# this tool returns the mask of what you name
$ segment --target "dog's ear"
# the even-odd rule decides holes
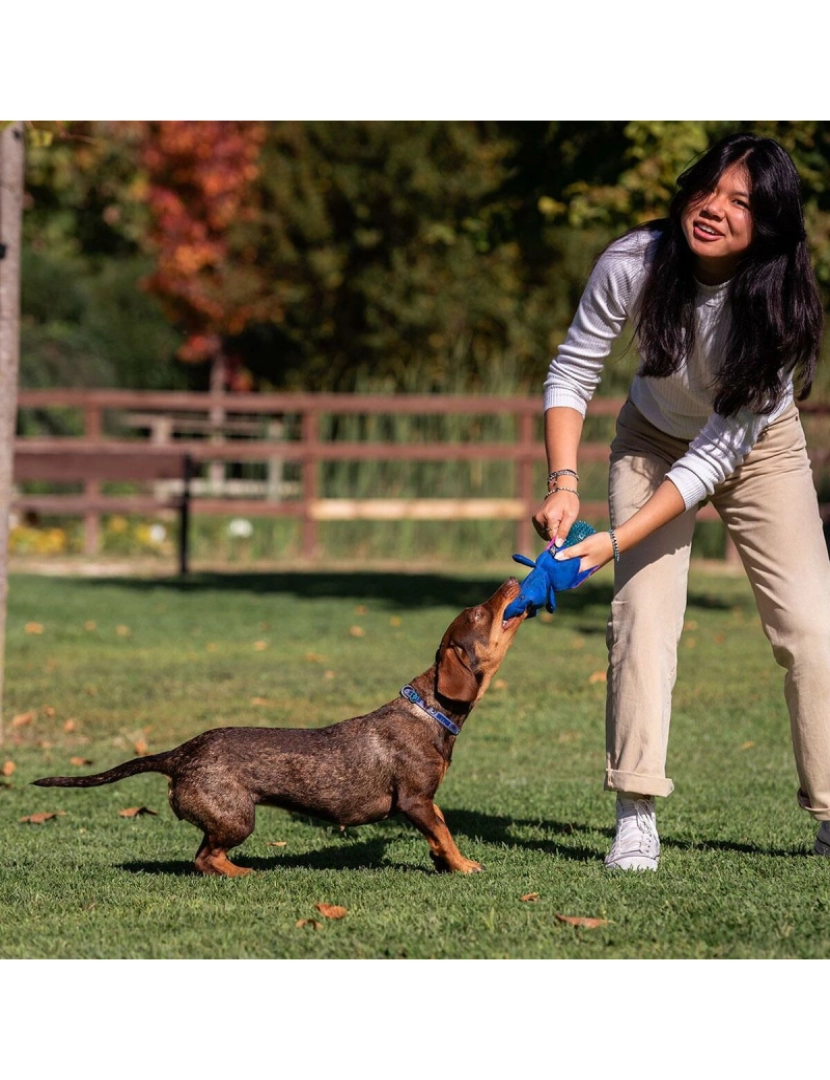
[[[436,687],[439,694],[452,700],[470,702],[474,700],[478,691],[477,679],[468,662],[466,651],[458,645],[451,644],[444,651],[438,662]]]

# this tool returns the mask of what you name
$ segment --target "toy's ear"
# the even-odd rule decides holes
[[[450,699],[468,702],[474,700],[478,690],[478,684],[474,673],[469,665],[465,650],[458,645],[450,644],[444,651],[438,663],[437,678],[437,689],[438,693]]]

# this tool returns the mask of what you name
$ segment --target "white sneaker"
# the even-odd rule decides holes
[[[653,798],[635,799],[618,794],[616,806],[617,832],[611,850],[605,861],[606,868],[626,870],[658,870],[660,844],[656,826],[655,807]],[[830,835],[828,837],[828,854],[830,854]]]
[[[830,856],[830,821],[822,821],[815,840],[814,851],[816,855]]]

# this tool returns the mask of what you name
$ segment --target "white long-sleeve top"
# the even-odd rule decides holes
[[[731,318],[727,299],[728,283],[710,287],[698,283],[695,307],[695,338],[693,350],[674,374],[661,378],[634,376],[629,397],[647,420],[664,433],[689,441],[688,451],[667,471],[667,477],[676,485],[688,509],[710,495],[718,484],[734,472],[766,426],[784,412],[794,400],[791,379],[780,403],[770,415],[759,415],[744,407],[732,417],[723,417],[713,412],[713,385],[720,350],[726,346]],[[656,230],[644,230],[624,237],[610,245],[596,263],[566,337],[550,365],[544,385],[544,407],[568,406],[585,415],[587,406],[601,378],[602,369],[612,345],[629,319],[635,325],[646,274],[659,234]]]

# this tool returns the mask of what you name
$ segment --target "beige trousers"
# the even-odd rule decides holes
[[[818,820],[830,820],[830,565],[798,409],[794,406],[766,429],[738,469],[717,488],[711,499],[742,559],[775,660],[785,671],[784,685],[799,783],[798,802]],[[607,635],[609,658],[606,724],[607,742],[606,789],[667,797],[674,788],[665,771],[672,697],[677,665],[677,647],[684,620],[690,555],[696,508],[691,508],[624,554],[615,566],[615,588]],[[662,482],[669,467],[682,456],[689,444],[658,431],[629,400],[621,410],[611,451],[609,502],[612,527],[626,521]]]

